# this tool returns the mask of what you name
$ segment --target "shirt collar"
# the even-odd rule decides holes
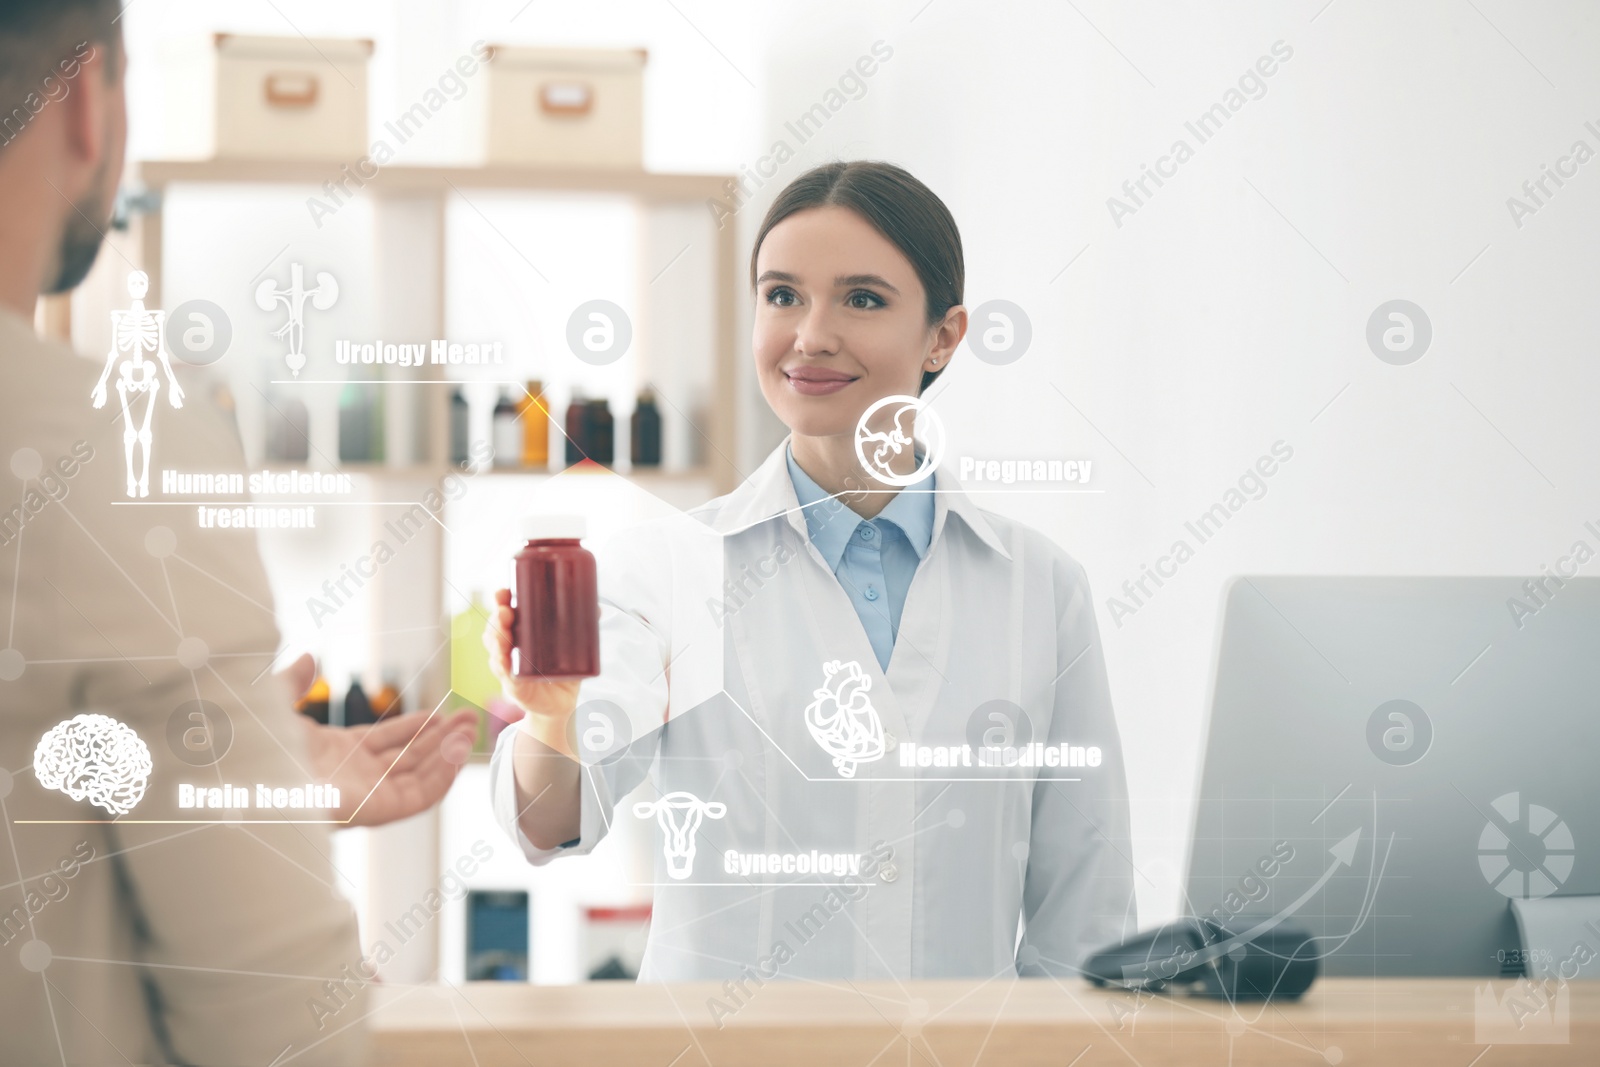
[[[938,504],[932,534],[933,539],[938,539],[950,515],[955,515],[987,546],[1009,562],[1012,558],[1004,543],[983,511],[974,504],[964,491],[955,476],[942,464],[937,470],[939,492],[937,496]]]
[[[809,538],[832,569],[836,569],[851,538],[865,520],[837,498],[829,494],[797,464],[787,444],[784,449],[788,474],[793,484],[798,502],[803,511]],[[872,523],[881,530],[883,524],[891,524],[901,532],[920,559],[925,555],[931,541],[935,517],[934,476],[931,474],[892,497]]]
[[[748,478],[723,499],[709,525],[724,536],[736,534],[770,519],[782,518],[802,535],[811,538],[795,482],[788,467],[789,441],[787,437]],[[984,543],[1008,561],[1012,558],[983,511],[973,504],[949,469],[941,465],[932,476],[933,513],[926,540],[913,533],[922,529],[913,514],[893,518],[915,547],[920,544],[923,553],[939,538],[950,515],[955,515]],[[846,540],[854,528],[853,524],[845,532]],[[896,502],[909,494],[897,494]],[[844,528],[844,522],[830,524]],[[907,507],[921,502],[910,500]],[[846,508],[843,514],[855,515]]]

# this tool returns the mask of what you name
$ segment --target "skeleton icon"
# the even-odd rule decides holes
[[[823,685],[813,692],[813,701],[806,707],[806,724],[814,740],[830,756],[841,777],[854,778],[858,763],[876,761],[885,754],[885,740],[880,719],[868,696],[873,681],[861,671],[858,661],[824,663],[825,680]]]
[[[633,813],[640,818],[655,817],[665,836],[663,851],[667,860],[669,876],[679,881],[690,876],[696,851],[695,836],[705,817],[720,819],[726,815],[726,805],[720,802],[707,802],[686,791],[673,791],[654,801],[642,801],[635,804]]]
[[[142,271],[131,272],[126,283],[132,302],[128,309],[111,311],[112,343],[103,372],[91,394],[93,408],[102,408],[106,405],[108,380],[114,366],[119,370],[115,387],[121,402],[127,475],[127,496],[148,497],[152,436],[151,421],[162,383],[157,374],[157,359],[165,374],[172,408],[182,408],[183,392],[176,379],[166,351],[166,316],[164,311],[146,309],[143,301],[149,286],[148,276]],[[142,459],[136,475],[135,446],[142,448]],[[134,411],[140,412],[136,428]]]
[[[255,291],[254,298],[258,307],[265,311],[271,311],[276,304],[282,303],[288,312],[288,322],[271,336],[277,338],[288,337],[290,349],[286,357],[288,367],[296,378],[306,364],[304,350],[304,306],[308,296],[316,310],[327,310],[333,306],[340,294],[335,277],[326,272],[317,272],[316,287],[307,291],[304,285],[304,270],[301,264],[291,264],[291,285],[286,289],[279,289],[271,278],[264,279]]]

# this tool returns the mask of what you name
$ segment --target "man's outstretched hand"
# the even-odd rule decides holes
[[[416,713],[392,717],[373,724],[345,728],[321,725],[302,715],[311,767],[318,780],[338,787],[341,805],[329,815],[355,826],[378,826],[421,813],[441,801],[472,748],[478,725],[477,713],[464,708],[451,715]]]
[[[478,726],[478,714],[469,708],[448,716],[416,713],[391,717],[373,724],[351,727],[326,726],[300,714],[312,770],[318,780],[338,787],[341,803],[329,816],[355,826],[378,826],[421,813],[441,801],[472,748]],[[303,653],[279,672],[296,700],[305,694],[316,677],[315,661]]]

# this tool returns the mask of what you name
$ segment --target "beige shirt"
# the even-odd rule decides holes
[[[288,822],[325,817],[323,811],[240,810],[244,826],[222,825],[223,813],[179,808],[179,785],[298,787],[313,780],[288,694],[267,670],[279,643],[268,586],[252,531],[198,528],[193,507],[159,505],[161,467],[193,471],[243,470],[234,423],[190,381],[182,409],[172,409],[164,379],[153,418],[152,494],[145,503],[128,502],[121,405],[114,370],[104,409],[93,410],[90,397],[101,366],[35,337],[28,322],[0,309],[0,650],[0,990],[0,1063],[359,1064],[364,1058],[365,993],[354,914],[335,889],[328,824]],[[43,785],[34,770],[35,748],[51,728],[83,712],[103,713],[131,729],[149,750],[150,770],[142,798],[122,816]],[[216,704],[232,723],[232,744],[217,764],[198,767],[180,758],[192,700]]]

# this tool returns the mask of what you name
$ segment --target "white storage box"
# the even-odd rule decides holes
[[[173,158],[250,158],[354,161],[367,154],[368,61],[373,47],[371,40],[252,36],[220,33],[164,44],[161,52],[166,101],[166,141]]]
[[[642,170],[644,50],[564,49],[490,46],[486,66],[488,97],[483,158],[489,164],[566,166]]]

